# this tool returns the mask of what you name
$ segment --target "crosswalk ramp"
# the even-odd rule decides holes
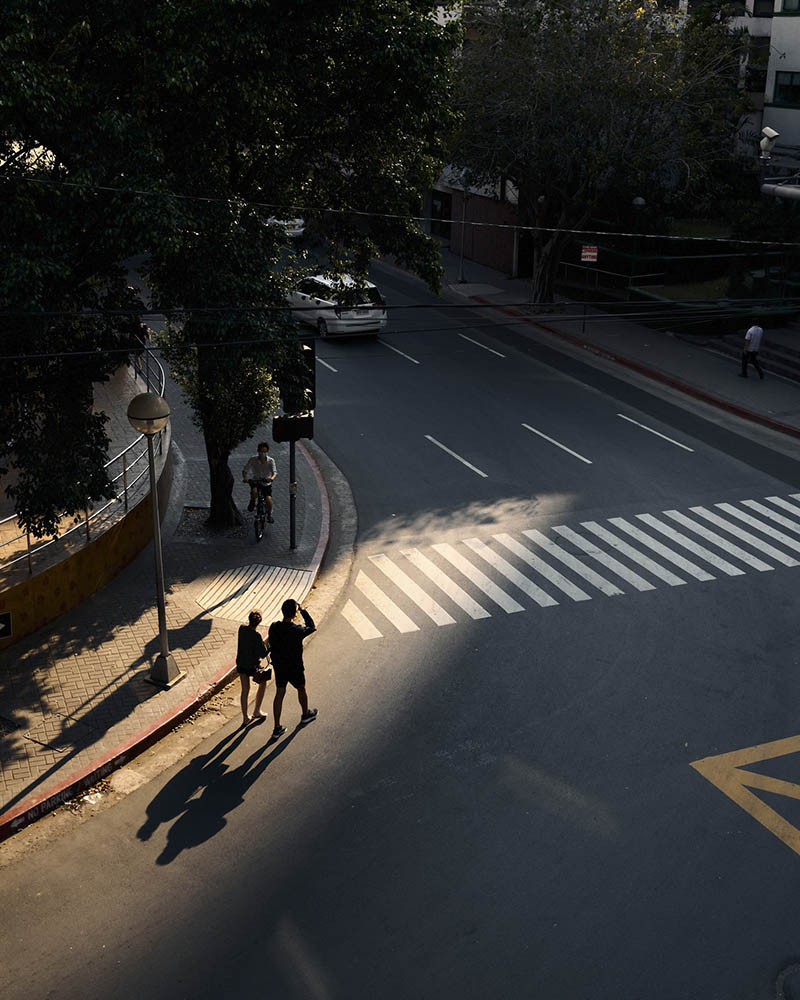
[[[369,565],[357,572],[354,591],[341,614],[362,640],[380,639],[394,632],[407,633],[524,611],[653,591],[665,587],[673,588],[800,566],[800,493],[782,497],[774,496],[649,513],[524,530],[405,549],[393,558],[383,553],[368,556]]]

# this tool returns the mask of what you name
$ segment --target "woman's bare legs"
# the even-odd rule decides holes
[[[241,685],[241,696],[240,701],[243,719],[243,726],[251,721],[251,717],[248,713],[248,704],[250,684],[250,677],[243,673],[239,674]]]

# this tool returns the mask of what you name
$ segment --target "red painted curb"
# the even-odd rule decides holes
[[[309,450],[300,440],[298,444],[310,466],[320,492],[322,509],[321,514],[322,519],[319,542],[312,558],[312,567],[314,571],[314,581],[316,581],[321,565],[327,551],[330,539],[331,505],[326,483],[320,469]]]
[[[29,797],[12,809],[0,815],[0,842],[93,785],[99,780],[130,761],[160,740],[229,682],[235,672],[235,660],[229,663],[209,682],[189,696],[181,703],[135,735],[40,793]],[[302,448],[320,490],[322,509],[322,519],[319,542],[312,558],[313,581],[317,579],[330,539],[331,506],[328,491],[320,470],[312,455],[301,443]]]
[[[490,301],[480,296],[469,296],[472,300],[512,316],[520,318],[532,326],[539,327],[549,333],[598,356],[629,368],[651,379],[668,385],[688,395],[744,418],[794,437],[800,438],[800,429],[720,398],[662,372],[582,340],[539,321],[531,320],[518,311]]]
[[[6,838],[91,786],[100,779],[141,754],[194,712],[200,705],[224,687],[234,672],[235,661],[230,661],[215,678],[147,727],[112,750],[103,754],[92,762],[38,794],[31,796],[15,807],[0,816],[0,842]]]

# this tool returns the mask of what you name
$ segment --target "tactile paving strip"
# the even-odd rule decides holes
[[[311,589],[314,574],[309,570],[263,565],[248,565],[220,573],[197,599],[199,605],[214,616],[240,622],[246,622],[248,613],[255,608],[261,611],[264,622],[268,623],[281,617],[280,608],[283,601],[290,597],[301,603]]]

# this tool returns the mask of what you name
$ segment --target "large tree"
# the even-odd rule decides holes
[[[534,301],[552,302],[555,271],[570,230],[584,229],[607,192],[615,188],[641,194],[698,183],[731,146],[744,104],[737,87],[742,46],[741,34],[728,29],[725,6],[713,0],[694,18],[668,11],[655,0],[570,0],[569,4],[542,0],[466,0],[463,13],[468,38],[461,61],[458,103],[464,119],[452,158],[478,181],[494,182],[504,176],[518,191],[520,223],[533,228],[534,255],[531,294]]]
[[[56,201],[70,191],[95,205],[104,227],[96,287],[106,287],[121,253],[137,250],[149,255],[147,274],[155,306],[172,309],[165,349],[190,398],[204,432],[211,474],[212,522],[221,526],[237,519],[228,460],[231,451],[275,406],[275,372],[287,366],[298,349],[294,325],[283,308],[286,292],[303,264],[268,217],[299,213],[330,246],[330,266],[363,276],[374,253],[393,253],[436,287],[440,276],[436,248],[411,218],[419,215],[422,193],[436,179],[451,122],[449,79],[459,28],[441,24],[427,0],[338,0],[277,4],[270,0],[156,0],[131,7],[127,0],[12,0],[3,25],[14,42],[3,54],[21,68],[8,84],[10,92],[30,89],[29,75],[46,81],[32,104],[17,95],[4,139],[7,153],[19,143],[53,153],[47,178],[86,186],[51,189]],[[44,282],[36,299],[28,292],[6,300],[25,308],[58,308],[62,302]],[[45,168],[19,164],[10,198],[24,225],[18,193],[30,189],[30,172]],[[64,240],[64,272],[73,274],[72,240]],[[33,240],[34,270],[51,257]]]
[[[135,315],[113,315],[110,310],[130,310],[139,306],[118,263],[138,247],[132,234],[141,228],[129,196],[114,197],[97,191],[93,185],[115,178],[98,163],[132,161],[135,151],[119,148],[125,133],[109,110],[103,82],[81,71],[81,54],[87,46],[88,27],[69,4],[8,0],[0,9],[0,219],[0,466],[15,465],[18,480],[11,490],[20,524],[38,537],[55,532],[62,513],[73,514],[114,491],[103,466],[107,458],[106,416],[93,411],[93,382],[102,381],[123,361],[142,328]]]

